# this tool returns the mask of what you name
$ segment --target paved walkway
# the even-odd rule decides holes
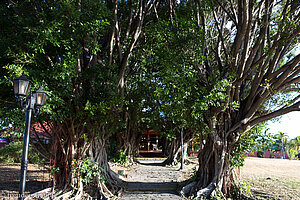
[[[176,191],[177,187],[177,179],[180,178],[180,172],[175,169],[162,166],[160,164],[163,160],[140,160],[140,167],[134,169],[129,172],[127,176],[128,180],[127,191],[120,200],[133,200],[137,199],[158,200],[162,199],[165,200],[179,200],[184,198],[180,197]]]

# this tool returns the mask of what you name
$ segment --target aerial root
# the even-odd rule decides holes
[[[213,183],[211,183],[206,187],[197,191],[197,198],[206,197],[207,197],[211,194],[213,193],[213,192],[216,188],[215,184]]]
[[[182,188],[182,194],[186,196],[194,196],[198,199],[201,199],[207,197],[211,195],[213,195],[217,192],[222,192],[220,191],[219,191],[214,183],[210,183],[207,187],[201,189],[197,189],[197,182],[195,181],[193,182],[192,182]],[[222,196],[224,196],[223,193]]]
[[[197,182],[195,181],[193,182],[192,182],[182,188],[182,191],[183,195],[188,196],[192,195],[191,194],[192,189],[193,189]]]

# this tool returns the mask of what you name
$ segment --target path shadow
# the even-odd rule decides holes
[[[170,191],[126,191],[132,195],[134,194],[139,196],[140,195],[151,194],[151,196],[154,195],[159,195],[164,194],[162,195],[170,194],[175,195],[179,197],[180,197],[180,193],[174,190]],[[136,198],[131,198],[134,199]]]
[[[1,164],[0,167],[0,192],[3,193],[16,194],[19,192],[20,174],[20,164]],[[49,170],[43,167],[39,168],[40,167],[35,167],[29,166],[28,169],[26,179],[26,185],[25,192],[27,193],[31,193],[31,194],[42,190],[51,186],[51,182],[49,176]]]
[[[28,180],[30,181],[26,181],[26,187],[25,192],[32,193],[34,193],[42,190],[46,188],[50,187],[51,183],[52,182],[46,181],[42,181]],[[14,193],[18,193],[19,189],[19,181],[8,181],[6,182],[1,182],[0,192],[7,191],[5,192]]]
[[[178,184],[177,182],[127,182],[127,186],[126,190],[132,192],[144,191],[149,191],[159,193],[164,193],[177,194],[177,190]]]
[[[136,162],[141,165],[152,166],[164,166],[163,162],[165,161],[157,162],[149,162],[141,161],[137,160]]]

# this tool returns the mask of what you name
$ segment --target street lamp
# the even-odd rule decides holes
[[[13,81],[13,84],[14,92],[16,99],[20,104],[22,111],[26,110],[25,130],[24,135],[23,144],[23,148],[21,164],[20,184],[19,187],[19,200],[23,200],[24,199],[24,195],[26,180],[27,169],[28,163],[28,151],[29,147],[30,129],[32,113],[33,113],[35,117],[40,112],[40,108],[45,104],[46,99],[48,95],[41,89],[41,87],[36,91],[28,94],[29,91],[31,86],[31,83],[25,76],[23,71],[23,75]],[[24,102],[24,100],[25,96],[26,98]]]
[[[183,125],[181,128],[181,165],[180,170],[184,170],[184,157],[183,142]]]
[[[26,97],[29,91],[31,86],[31,82],[25,77],[24,72],[21,74],[23,75],[18,78],[13,80],[14,92],[16,99],[19,102],[23,102],[23,98]],[[23,107],[22,105],[21,103],[21,107]]]

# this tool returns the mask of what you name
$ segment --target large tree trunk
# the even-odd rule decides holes
[[[169,153],[166,160],[163,163],[163,165],[173,165],[173,166],[178,164],[178,160],[180,159],[179,155],[182,156],[181,153],[181,146],[178,141],[173,140],[169,145]],[[185,142],[183,146],[183,150],[184,164],[187,160],[187,156],[188,142]],[[181,163],[181,160],[180,161]]]
[[[122,133],[121,131],[121,137],[118,138],[119,142],[119,148],[117,149],[121,149],[125,152],[129,159],[129,163],[133,163],[134,161],[134,156],[135,152],[138,152],[138,145],[140,134],[138,131],[138,127],[137,110],[136,108],[128,108],[133,110],[124,109],[125,115],[124,113],[125,117],[124,121],[126,121],[126,131],[125,129]]]
[[[93,140],[89,149],[87,153],[87,156],[91,157],[93,161],[95,161],[98,165],[98,166],[104,170],[103,173],[107,181],[102,185],[102,189],[106,192],[110,193],[110,192],[115,194],[116,192],[120,191],[123,184],[123,182],[116,173],[111,170],[109,165],[108,162],[108,157],[106,151],[106,138],[98,137],[97,138]]]
[[[168,154],[167,158],[163,163],[163,165],[175,165],[179,162],[177,162],[177,157],[180,147],[179,140],[175,139],[173,139],[168,145]]]
[[[210,196],[216,189],[225,193],[227,193],[227,189],[230,188],[230,185],[227,185],[227,180],[230,179],[231,173],[229,170],[230,169],[230,163],[229,159],[226,155],[229,149],[222,143],[218,145],[214,144],[216,142],[209,136],[204,147],[200,152],[198,157],[199,163],[199,168],[197,172],[197,177],[196,181],[184,187],[184,193],[190,195],[196,195],[197,198]]]
[[[218,191],[227,194],[232,187],[233,168],[230,161],[233,148],[240,134],[238,133],[231,133],[229,136],[225,131],[228,126],[227,122],[221,123],[223,118],[218,120],[219,123],[216,128],[213,124],[212,126],[212,132],[207,134],[203,148],[200,151],[198,156],[199,164],[199,168],[196,175],[197,176],[196,181],[189,184],[183,188],[184,194],[197,196],[195,197],[199,198],[208,197],[212,195]]]
[[[178,132],[177,136],[176,134],[176,139],[174,139],[169,143],[168,148],[168,154],[167,159],[162,163],[165,165],[177,165],[178,163],[178,155],[181,155],[181,139]],[[192,129],[186,129],[183,135],[184,136],[183,139],[184,144],[183,145],[183,151],[184,163],[187,159],[187,151],[189,142],[193,139],[194,136],[193,131]]]
[[[50,164],[52,165],[52,169],[54,173],[53,185],[59,188],[63,188],[65,189],[70,186],[74,185],[71,172],[71,165],[73,160],[76,159],[78,160],[81,159],[88,146],[83,140],[82,136],[84,133],[84,128],[83,123],[77,121],[71,117],[63,121],[62,123],[58,122],[53,122],[51,126],[52,132],[52,145],[50,155],[51,155],[50,160]]]
[[[78,199],[82,195],[85,188],[80,177],[72,174],[72,164],[74,160],[78,164],[87,156],[97,163],[99,167],[103,169],[103,172],[99,176],[96,182],[97,183],[95,188],[93,188],[92,197],[96,196],[102,199],[108,199],[121,190],[123,181],[119,178],[117,174],[112,171],[109,166],[106,150],[106,142],[107,138],[98,136],[94,133],[90,132],[89,136],[89,140],[91,143],[84,140],[82,136],[87,130],[84,131],[84,125],[71,118],[61,123],[57,122],[53,124],[53,130],[52,157],[51,159],[54,171],[54,185],[59,188],[64,189],[71,187],[75,188],[75,193],[74,194]],[[100,176],[104,175],[106,179],[105,183],[101,182]]]

